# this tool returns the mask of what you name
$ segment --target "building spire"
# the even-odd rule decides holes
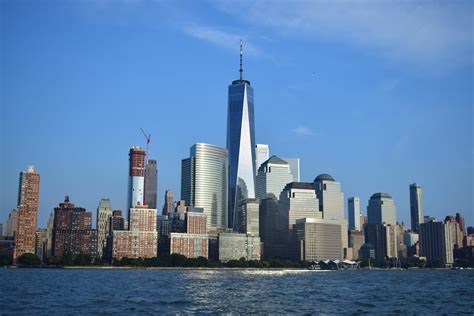
[[[243,80],[243,69],[242,65],[243,53],[242,44],[243,42],[241,38],[240,40],[240,71],[239,69],[240,75],[240,80]]]

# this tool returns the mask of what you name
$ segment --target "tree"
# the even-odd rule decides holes
[[[80,253],[79,256],[78,254],[74,260],[74,264],[76,265],[83,266],[90,265],[92,261],[92,260],[91,256],[86,254]]]
[[[37,266],[41,265],[41,261],[35,254],[31,253],[25,253],[18,258],[18,264],[24,266]]]

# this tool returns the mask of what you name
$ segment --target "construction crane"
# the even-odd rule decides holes
[[[146,195],[147,186],[148,180],[148,176],[149,170],[148,166],[149,152],[149,145],[151,141],[151,134],[147,133],[141,128],[140,129],[141,131],[145,137],[147,142],[146,143],[146,149],[145,168],[145,173],[144,186],[143,203],[144,205],[147,204]]]

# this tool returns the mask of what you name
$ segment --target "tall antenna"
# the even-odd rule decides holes
[[[240,80],[243,80],[243,69],[242,65],[243,53],[242,44],[243,42],[241,38],[240,40],[240,71],[239,69],[240,75]]]

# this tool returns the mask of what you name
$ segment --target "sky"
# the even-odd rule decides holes
[[[340,183],[346,198],[358,195],[364,213],[371,194],[385,191],[393,197],[397,208],[397,219],[409,226],[409,184],[416,182],[422,186],[425,214],[441,219],[460,210],[469,225],[474,225],[473,178],[474,3],[470,1],[166,1],[129,0],[63,1],[2,0],[0,6],[0,223],[5,223],[12,208],[16,207],[19,172],[33,164],[41,175],[38,227],[45,227],[51,211],[68,195],[73,203],[95,213],[101,197],[110,197],[114,209],[126,209],[129,146],[147,144],[140,127],[151,133],[150,155],[158,164],[158,205],[161,210],[165,190],[170,188],[178,199],[180,195],[180,165],[194,143],[203,142],[225,147],[228,85],[239,76],[239,39],[244,41],[244,77],[254,87],[256,142],[269,145],[271,155],[301,158],[301,180],[311,182],[318,174],[329,173]]]

